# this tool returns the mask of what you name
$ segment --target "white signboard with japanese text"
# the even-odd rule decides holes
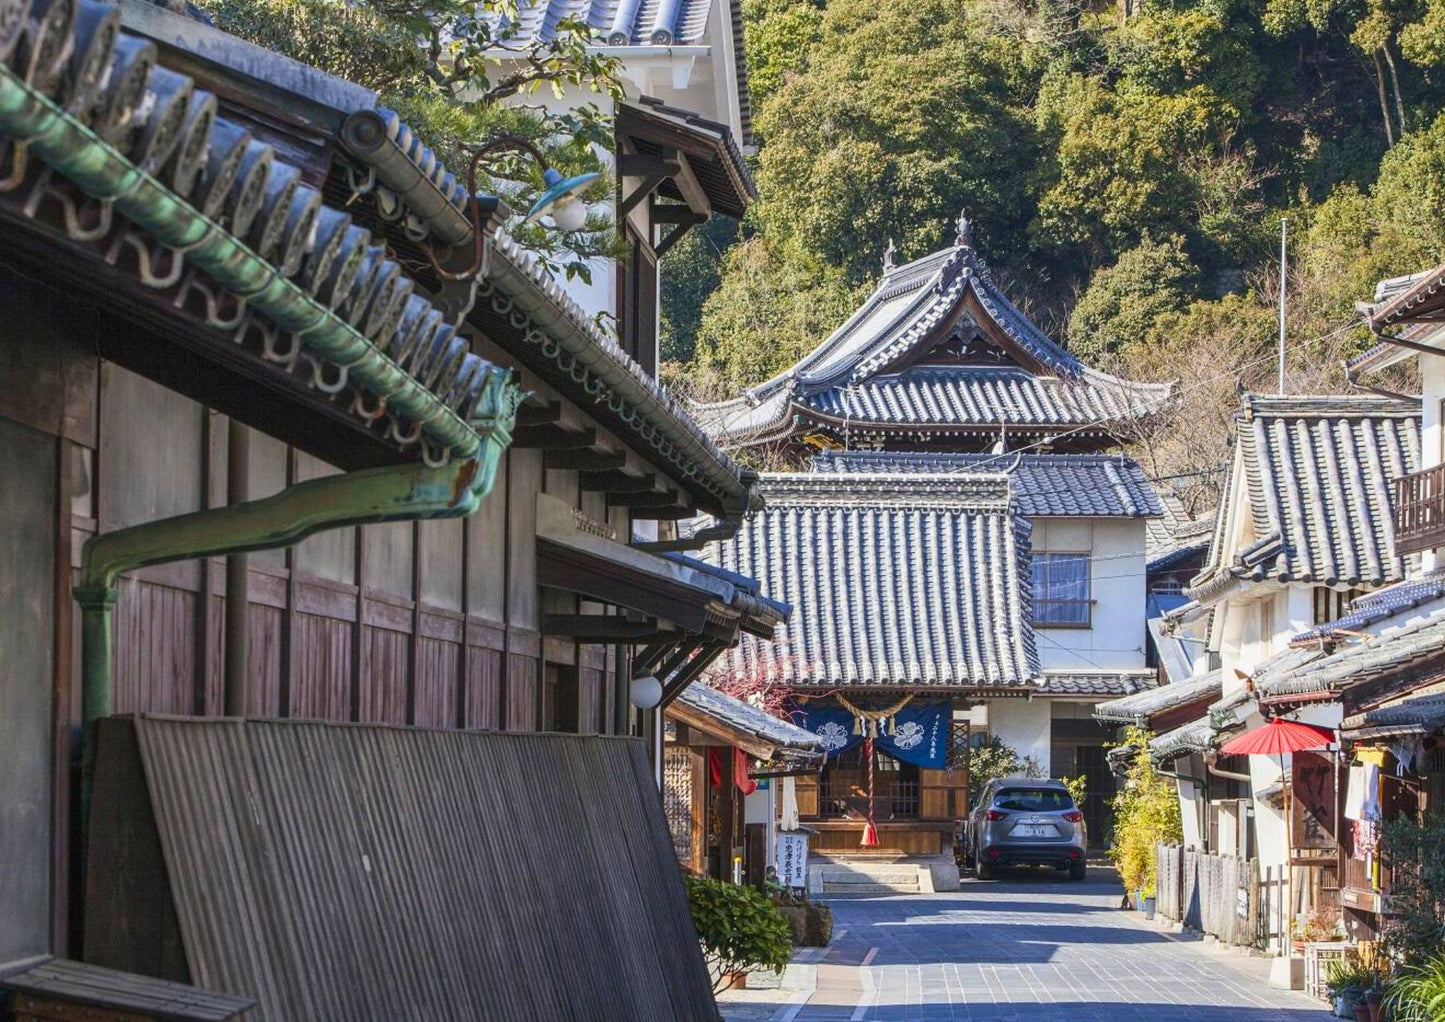
[[[805,888],[807,883],[808,834],[804,833],[795,833],[783,832],[778,834],[777,845],[777,871],[779,883],[790,888]]]

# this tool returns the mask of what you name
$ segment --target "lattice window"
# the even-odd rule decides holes
[[[686,865],[690,864],[692,856],[693,810],[693,770],[692,755],[686,747],[674,746],[665,749],[662,792],[665,814],[675,853],[679,861]]]

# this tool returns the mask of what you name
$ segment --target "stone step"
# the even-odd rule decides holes
[[[886,884],[870,883],[854,883],[840,884],[823,881],[823,893],[844,894],[915,894],[920,893],[918,886],[905,887]]]
[[[859,870],[837,871],[825,869],[822,873],[822,879],[825,884],[847,884],[868,883],[884,885],[919,887],[919,871],[915,869],[900,871],[885,870],[863,871]]]

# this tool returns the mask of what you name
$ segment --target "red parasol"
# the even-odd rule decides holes
[[[1284,820],[1287,862],[1287,891],[1293,888],[1292,866],[1294,845],[1292,833],[1291,784],[1284,766],[1284,755],[1326,747],[1334,741],[1334,732],[1329,729],[1276,717],[1264,724],[1223,744],[1219,751],[1228,755],[1259,755],[1279,757],[1281,777],[1284,793]],[[1294,907],[1292,892],[1289,897],[1292,912]],[[1283,953],[1283,936],[1281,936],[1281,953]]]
[[[1220,752],[1229,755],[1281,755],[1295,752],[1322,748],[1334,741],[1334,733],[1330,729],[1275,717],[1265,724],[1227,742],[1220,747]]]

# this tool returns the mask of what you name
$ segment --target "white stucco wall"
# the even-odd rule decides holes
[[[713,3],[701,45],[600,47],[599,51],[620,59],[619,77],[629,102],[647,96],[729,126],[735,139],[741,140],[741,121],[729,3]],[[592,278],[590,283],[578,278],[567,282],[567,292],[589,316],[617,314],[617,276],[612,259],[593,259],[586,262]],[[589,104],[606,106],[606,96],[576,85],[565,85],[557,95],[549,86],[509,101],[559,114]],[[611,201],[593,206],[594,212],[612,212]],[[605,163],[611,165],[611,153],[599,152]],[[509,66],[503,62],[499,75]]]
[[[1194,783],[1181,778],[1175,781],[1180,803],[1183,835],[1183,843],[1186,848],[1200,849],[1204,847],[1204,829],[1207,825],[1206,815],[1207,803],[1204,792]],[[1201,757],[1197,756],[1181,757],[1171,765],[1181,775],[1199,777],[1204,777],[1204,765]]]
[[[1043,668],[1089,670],[1139,668],[1145,666],[1145,525],[1140,519],[1035,518],[1031,547],[1035,553],[1090,553],[1091,561],[1092,628],[1037,628],[1037,647]]]
[[[782,779],[774,778],[766,789],[760,788],[744,798],[744,824],[766,823],[765,855],[765,866],[774,866],[777,823],[776,822],[775,794]]]
[[[987,720],[990,733],[1025,757],[1033,757],[1045,775],[1051,775],[1051,712],[1049,700],[1013,698],[987,701]]]

